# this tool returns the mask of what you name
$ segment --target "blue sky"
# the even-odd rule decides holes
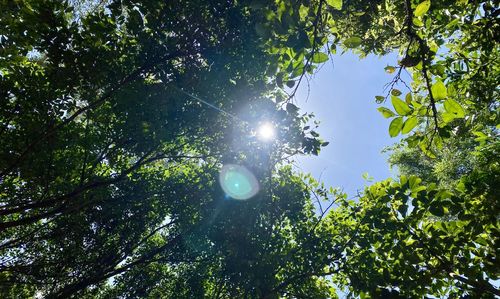
[[[371,56],[361,59],[350,52],[343,55],[335,55],[332,62],[327,62],[314,76],[309,82],[309,89],[306,82],[302,82],[297,95],[297,104],[303,112],[313,112],[317,120],[321,121],[318,131],[323,139],[330,142],[328,146],[323,148],[319,156],[298,157],[296,165],[303,171],[312,173],[315,178],[320,178],[327,186],[340,187],[351,196],[356,194],[357,190],[362,190],[367,183],[362,176],[367,171],[377,182],[390,176],[395,172],[390,170],[387,161],[387,155],[380,153],[385,147],[394,143],[398,140],[390,137],[388,133],[389,121],[383,117],[376,109],[379,105],[375,103],[375,95],[384,95],[384,85],[392,80],[393,75],[387,74],[384,70],[384,66],[396,64],[397,59],[396,55],[390,55],[383,57]]]

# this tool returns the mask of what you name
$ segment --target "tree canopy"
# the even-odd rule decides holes
[[[500,212],[499,73],[500,10],[498,1],[448,0],[273,0],[194,0],[172,1],[144,0],[0,0],[0,297],[5,298],[336,298],[342,289],[351,297],[372,298],[472,297],[489,298],[500,296],[499,229]],[[398,169],[399,176],[372,184],[354,199],[293,168],[292,161],[298,155],[317,155],[328,143],[317,134],[315,118],[295,105],[296,89],[323,64],[345,50],[361,56],[399,52],[398,61],[382,70],[394,75],[385,95],[373,95],[382,117],[388,118],[386,135],[404,137],[390,149],[389,163]],[[222,166],[235,165],[256,177],[251,199],[229,197],[219,183]],[[276,131],[272,140],[259,139],[258,125],[270,124]],[[408,83],[402,78],[403,72],[412,76]]]

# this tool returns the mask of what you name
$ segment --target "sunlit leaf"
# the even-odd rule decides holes
[[[359,46],[362,42],[362,39],[360,37],[354,36],[349,38],[344,41],[344,45],[348,48],[355,48]]]
[[[421,20],[417,18],[413,18],[413,24],[418,27],[423,27],[424,25],[424,24]]]
[[[412,102],[412,96],[411,92],[410,92],[406,94],[405,99],[405,101],[409,106]]]
[[[392,122],[390,123],[389,128],[389,134],[391,137],[395,137],[400,133],[403,126],[403,118],[401,117],[396,117],[398,118],[394,118]]]
[[[442,81],[440,80],[439,80],[431,86],[431,91],[434,98],[434,99],[438,100],[445,99],[447,96],[447,91],[446,87]]]
[[[444,103],[444,108],[446,111],[447,112],[453,114],[455,118],[461,118],[465,117],[465,112],[461,105],[457,102],[452,99],[447,99]]]
[[[427,0],[422,2],[415,8],[414,15],[418,17],[422,16],[427,13],[431,5],[431,1]]]
[[[397,113],[404,116],[410,114],[412,110],[411,109],[407,104],[396,96],[391,96],[391,101],[394,108]]]
[[[401,132],[403,133],[401,134],[406,134],[408,133],[415,128],[416,125],[417,127],[418,121],[417,117],[413,116],[411,116],[405,121]]]
[[[396,115],[395,114],[395,113],[389,109],[384,107],[380,107],[376,109],[386,118],[389,118]]]
[[[426,138],[419,142],[419,146],[423,153],[428,157],[434,159],[436,158],[436,156],[433,151],[429,148],[429,142]]]
[[[324,53],[320,52],[317,52],[313,54],[312,58],[312,62],[315,63],[322,63],[327,61],[328,59],[328,55]]]
[[[344,1],[340,0],[327,0],[326,2],[332,7],[338,10],[341,10],[342,8],[343,3],[342,2]]]
[[[391,74],[395,72],[396,68],[392,66],[387,66],[383,69],[388,73]]]

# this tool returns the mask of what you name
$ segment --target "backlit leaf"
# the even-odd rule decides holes
[[[437,81],[437,82],[433,84],[431,88],[432,94],[435,100],[439,100],[444,99],[447,97],[447,91],[446,87],[442,81],[440,80]]]
[[[398,117],[394,119],[393,120],[389,126],[389,134],[391,137],[395,137],[400,133],[403,126],[403,119],[402,117]]]
[[[391,96],[391,101],[394,108],[399,115],[403,115],[403,116],[407,115],[411,113],[411,108],[403,101],[396,96],[392,95],[394,96]]]
[[[402,134],[406,134],[410,132],[418,123],[418,121],[417,117],[413,116],[411,116],[405,121],[402,130]]]
[[[395,72],[396,68],[392,66],[386,66],[384,69],[386,72],[390,74]]]
[[[413,24],[418,27],[420,27],[424,26],[424,24],[421,20],[417,18],[413,18]]]
[[[456,117],[454,118],[462,118],[465,116],[465,112],[461,105],[457,102],[451,99],[447,99],[444,103],[444,108],[446,111],[447,112],[452,114]]]
[[[380,107],[376,109],[386,118],[389,118],[396,115],[395,114],[392,110],[391,110],[387,108],[383,107]]]
[[[359,46],[362,42],[362,39],[360,37],[354,36],[349,38],[344,41],[344,45],[348,48],[355,48]]]
[[[328,55],[324,53],[320,52],[317,52],[313,54],[312,58],[312,62],[315,63],[322,63],[327,61],[328,59]]]

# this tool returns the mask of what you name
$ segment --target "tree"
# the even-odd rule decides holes
[[[211,259],[212,264],[203,266],[210,271],[219,257],[208,251],[197,252],[190,247],[193,238],[211,246],[212,235],[200,230],[213,221],[215,212],[238,204],[223,202],[224,195],[216,183],[220,164],[229,162],[251,165],[262,181],[262,186],[269,185],[268,164],[274,165],[280,157],[297,151],[317,152],[322,141],[302,131],[302,117],[296,111],[288,113],[276,106],[271,99],[275,86],[267,82],[266,72],[274,58],[265,53],[255,32],[255,18],[247,13],[247,3],[193,1],[178,5],[174,3],[119,1],[80,10],[74,15],[72,5],[55,1],[6,1],[2,4],[1,91],[1,216],[2,292],[5,297],[16,296],[21,288],[26,295],[37,292],[47,297],[63,297],[95,293],[110,278],[161,262],[177,275],[206,259]],[[279,154],[271,156],[270,149],[250,136],[252,126],[269,116],[282,128]],[[270,192],[262,192],[263,199],[250,204],[239,204],[240,214],[233,216],[235,223],[243,213],[260,211],[274,200]],[[299,191],[293,213],[306,213],[310,222],[317,218],[307,209],[307,201]],[[224,221],[218,226],[235,231],[234,223]],[[234,116],[243,108],[244,114]],[[245,221],[258,219],[255,215]]]
[[[396,75],[390,86],[389,96],[394,110],[384,107],[378,109],[385,117],[392,118],[389,128],[389,135],[410,134],[400,145],[394,148],[390,162],[400,170],[401,176],[397,179],[377,183],[366,189],[358,205],[354,208],[359,225],[353,233],[357,235],[352,247],[347,249],[347,270],[341,276],[348,279],[348,284],[354,292],[363,296],[390,296],[419,297],[428,295],[452,297],[492,297],[500,293],[492,282],[498,279],[498,188],[499,184],[498,135],[498,38],[497,29],[498,3],[463,1],[451,5],[445,1],[425,1],[418,3],[405,1],[404,5],[388,6],[373,20],[382,23],[392,21],[396,26],[395,36],[405,36],[400,46],[402,56],[398,66],[388,66],[385,70]],[[403,82],[400,76],[403,70],[409,70],[413,80],[403,101],[400,97],[401,91],[394,88],[397,83]],[[376,99],[382,102],[386,97],[381,96]]]

